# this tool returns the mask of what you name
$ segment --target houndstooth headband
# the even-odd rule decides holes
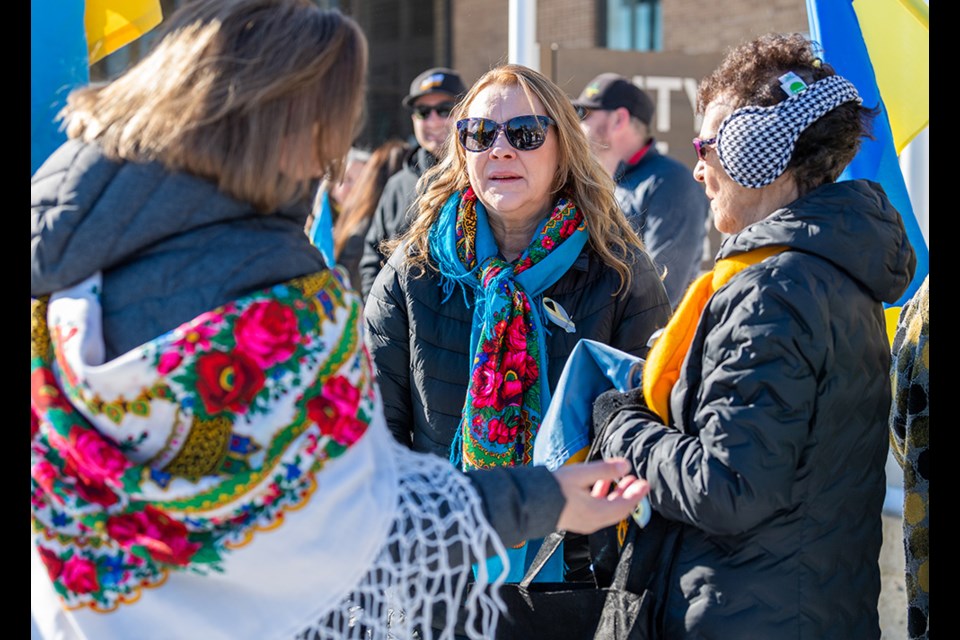
[[[834,75],[815,82],[778,104],[766,107],[748,106],[735,110],[721,122],[717,135],[717,149],[720,162],[727,174],[738,183],[749,188],[759,188],[770,184],[783,173],[789,163],[797,139],[808,126],[834,108],[849,101],[862,102],[853,84],[841,76]]]

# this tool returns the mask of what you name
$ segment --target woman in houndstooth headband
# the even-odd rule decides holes
[[[704,185],[718,230],[725,234],[714,269],[694,282],[646,357],[641,390],[597,401],[593,421],[605,455],[628,454],[638,475],[649,480],[652,511],[680,531],[678,548],[661,572],[669,594],[662,615],[664,638],[879,638],[881,514],[884,499],[890,354],[882,303],[897,301],[913,278],[916,261],[901,219],[878,184],[865,180],[836,181],[868,133],[874,110],[862,105],[855,88],[818,57],[811,42],[799,34],[769,34],[735,48],[699,86],[698,107],[703,123],[694,144],[699,156],[693,176]]]

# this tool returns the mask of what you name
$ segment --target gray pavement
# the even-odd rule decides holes
[[[883,543],[879,560],[881,575],[881,592],[878,606],[881,630],[881,640],[905,640],[907,636],[906,631],[906,614],[907,610],[904,571],[905,561],[903,541],[902,512],[903,493],[902,488],[902,472],[892,456],[888,456],[886,467],[888,489],[883,514]]]
[[[906,613],[907,609],[904,573],[905,562],[904,555],[902,521],[900,514],[883,514],[883,544],[880,557],[881,583],[881,593],[878,606],[881,630],[881,640],[906,640]]]

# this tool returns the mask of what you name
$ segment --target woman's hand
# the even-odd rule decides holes
[[[625,458],[614,458],[607,460],[565,466],[553,472],[567,501],[557,522],[557,529],[579,534],[589,534],[625,519],[649,492],[650,488],[646,481],[629,474],[631,467]]]

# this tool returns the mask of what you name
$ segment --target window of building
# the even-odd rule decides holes
[[[604,18],[601,23],[605,26],[605,48],[617,50],[657,51],[662,49],[662,22],[660,0],[603,0]]]

